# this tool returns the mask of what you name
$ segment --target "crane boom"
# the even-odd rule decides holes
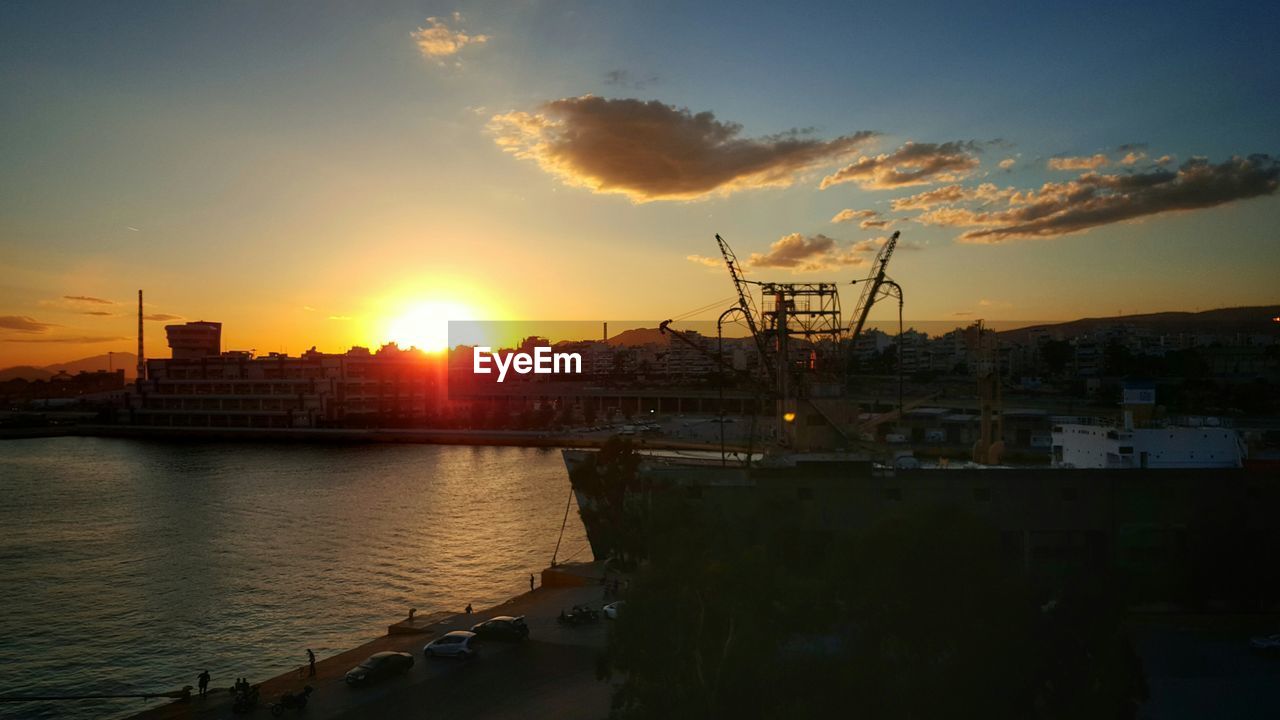
[[[872,266],[871,272],[863,282],[863,288],[858,304],[851,315],[852,320],[850,338],[851,342],[856,340],[863,328],[868,315],[886,278],[886,269],[895,248],[900,233],[896,230],[882,246]]]
[[[737,292],[740,306],[745,317],[748,327],[760,353],[761,364],[771,376],[772,370],[767,339],[762,335],[757,321],[758,313],[756,309],[744,275],[736,256],[727,242],[717,233],[715,237]]]

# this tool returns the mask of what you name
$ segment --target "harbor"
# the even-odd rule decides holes
[[[386,635],[349,650],[316,661],[314,677],[306,666],[260,682],[250,677],[260,697],[250,716],[263,713],[285,693],[312,687],[305,710],[306,717],[318,720],[416,715],[429,707],[430,713],[453,718],[500,718],[555,717],[570,720],[597,720],[608,715],[611,685],[596,678],[597,658],[604,648],[608,621],[568,628],[555,620],[561,611],[576,605],[601,606],[605,601],[605,572],[600,564],[580,563],[545,569],[540,574],[538,587],[495,606],[468,613],[433,612],[391,624]],[[464,630],[493,616],[522,616],[530,629],[529,639],[518,643],[485,642],[474,657],[467,660],[427,658],[421,650],[425,644],[451,630]],[[232,696],[219,677],[206,697],[194,696],[132,715],[133,720],[187,720],[238,717],[232,710]],[[346,673],[374,652],[397,651],[413,654],[417,660],[409,671],[368,688],[352,688],[343,680]]]

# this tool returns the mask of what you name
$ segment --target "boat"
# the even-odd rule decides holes
[[[627,554],[623,517],[634,499],[657,494],[747,522],[764,509],[800,514],[813,525],[835,531],[858,531],[893,515],[923,506],[952,505],[986,520],[999,531],[1004,549],[1030,572],[1060,577],[1079,572],[1119,572],[1132,586],[1134,597],[1163,601],[1181,592],[1169,580],[1220,562],[1223,568],[1262,547],[1280,547],[1275,513],[1280,507],[1280,471],[1273,464],[1251,465],[1239,433],[1219,421],[1181,424],[1154,419],[1154,394],[1141,383],[1124,396],[1118,419],[1064,422],[1053,426],[1052,462],[1036,465],[1001,464],[1000,378],[993,360],[975,370],[981,407],[981,432],[970,461],[923,460],[894,446],[867,440],[857,419],[867,414],[829,390],[840,385],[813,373],[804,378],[787,352],[799,345],[816,355],[814,337],[830,331],[797,312],[796,294],[813,287],[762,283],[766,312],[758,313],[746,294],[736,260],[721,239],[721,249],[740,293],[738,311],[757,322],[750,327],[760,340],[761,358],[773,358],[771,435],[750,458],[712,453],[702,457],[636,451],[628,438],[616,438],[615,446],[593,450],[565,449],[563,455],[593,554],[602,560]],[[855,315],[859,326],[880,290],[868,285]],[[883,280],[887,256],[883,248],[868,282]],[[873,415],[876,422],[892,421],[908,407],[901,399],[897,411]],[[812,356],[798,365],[810,369],[824,364]],[[979,325],[978,343],[988,342]]]

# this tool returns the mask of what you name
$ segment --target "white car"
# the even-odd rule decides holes
[[[621,608],[625,605],[625,601],[620,600],[608,604],[603,607],[603,613],[606,619],[615,620],[618,618],[618,614]]]
[[[425,655],[429,657],[454,657],[464,659],[470,658],[474,655],[475,649],[472,644],[476,634],[472,632],[463,630],[451,631],[427,644],[423,650]]]

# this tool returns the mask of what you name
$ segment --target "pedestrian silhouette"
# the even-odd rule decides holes
[[[529,584],[531,593],[535,588],[535,582],[534,575],[530,573],[529,578]]]
[[[409,612],[408,620],[410,623],[414,622],[414,617],[416,612],[416,608],[411,608]]]
[[[198,676],[199,693],[201,697],[205,697],[211,677],[207,669],[205,669]]]
[[[309,675],[314,678],[316,674],[316,658],[314,653],[311,649],[307,649],[307,654],[309,662]]]
[[[473,613],[473,609],[472,604],[468,603],[465,609],[465,613],[469,615]]]

